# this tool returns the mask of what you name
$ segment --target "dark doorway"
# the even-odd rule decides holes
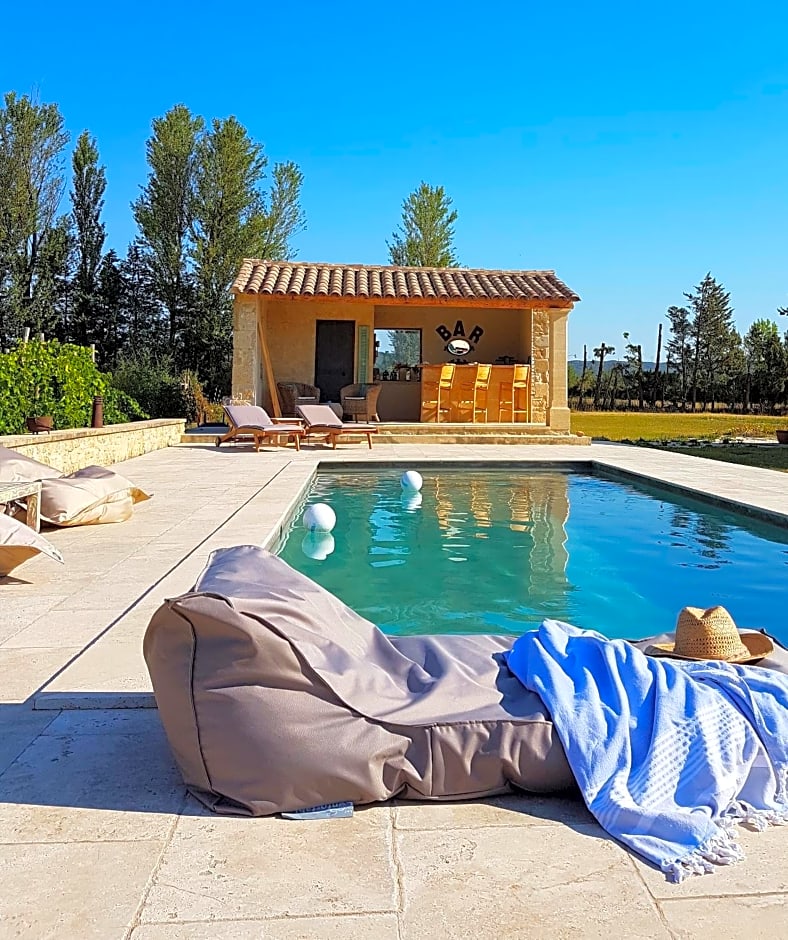
[[[355,321],[339,320],[317,320],[316,328],[315,384],[321,389],[321,401],[325,402],[329,401],[340,402],[339,392],[342,387],[352,383],[354,378]]]

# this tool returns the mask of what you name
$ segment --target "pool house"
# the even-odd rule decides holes
[[[569,314],[579,297],[550,270],[520,271],[274,262],[245,259],[232,288],[234,295],[233,397],[259,403],[276,416],[288,413],[300,399],[332,403],[338,413],[396,424],[443,423],[455,425],[499,424],[569,434],[570,417],[567,399],[567,328]],[[369,404],[351,409],[350,402],[367,398]]]

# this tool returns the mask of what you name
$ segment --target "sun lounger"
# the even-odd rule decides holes
[[[312,434],[324,435],[334,448],[336,448],[337,440],[343,436],[350,435],[362,435],[366,437],[370,449],[372,448],[371,435],[378,432],[378,426],[373,424],[345,423],[339,418],[330,406],[317,404],[318,405],[298,405],[296,409],[306,424],[306,433],[309,438]]]
[[[280,436],[285,435],[294,439],[296,450],[300,450],[300,441],[305,429],[291,418],[286,419],[287,423],[277,423],[279,419],[272,419],[262,407],[254,405],[224,405],[223,408],[229,424],[229,430],[225,435],[216,438],[216,446],[246,436],[253,436],[255,451],[259,451],[260,445],[268,439],[274,438],[276,444]]]

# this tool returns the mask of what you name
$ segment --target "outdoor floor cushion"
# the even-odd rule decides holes
[[[41,500],[41,519],[54,526],[70,526],[105,523],[125,522],[132,514],[134,504],[151,497],[115,471],[97,466],[89,466],[69,475],[43,482]]]
[[[13,450],[0,446],[0,482],[20,482],[41,480],[40,514],[43,521],[55,526],[67,526],[123,522],[132,515],[134,503],[151,498],[127,479],[113,470],[97,466],[89,466],[68,475]]]
[[[38,480],[55,479],[63,476],[62,472],[14,450],[0,446],[0,482],[8,483],[25,482]]]
[[[334,802],[370,803],[394,797],[431,800],[472,798],[521,790],[543,792],[571,788],[574,779],[541,698],[523,687],[504,665],[503,656],[513,638],[481,635],[389,637],[310,579],[258,546],[240,546],[214,551],[191,593],[166,601],[153,615],[144,639],[144,653],[164,728],[188,789],[217,813],[258,816]]]
[[[7,515],[0,514],[0,577],[7,575],[21,564],[37,554],[42,553],[63,564],[63,558],[58,549],[33,529],[21,522]]]

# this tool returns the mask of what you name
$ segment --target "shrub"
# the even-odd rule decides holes
[[[26,343],[22,342],[13,350],[0,356],[0,434],[24,433],[26,417],[52,415],[54,428],[86,427],[91,424],[93,396],[103,396],[105,400],[105,420],[111,424],[148,416],[137,402],[113,388],[111,376],[100,372],[94,363],[90,349],[53,340],[43,342],[34,340]]]
[[[167,355],[158,355],[147,350],[142,350],[120,357],[113,373],[113,385],[119,390],[132,397],[153,418],[185,417],[181,380],[175,368],[172,358]]]
[[[143,350],[121,358],[113,374],[113,383],[117,388],[130,395],[154,418],[183,417],[189,424],[222,423],[222,406],[209,402],[195,373],[189,370],[177,373],[172,357]]]

